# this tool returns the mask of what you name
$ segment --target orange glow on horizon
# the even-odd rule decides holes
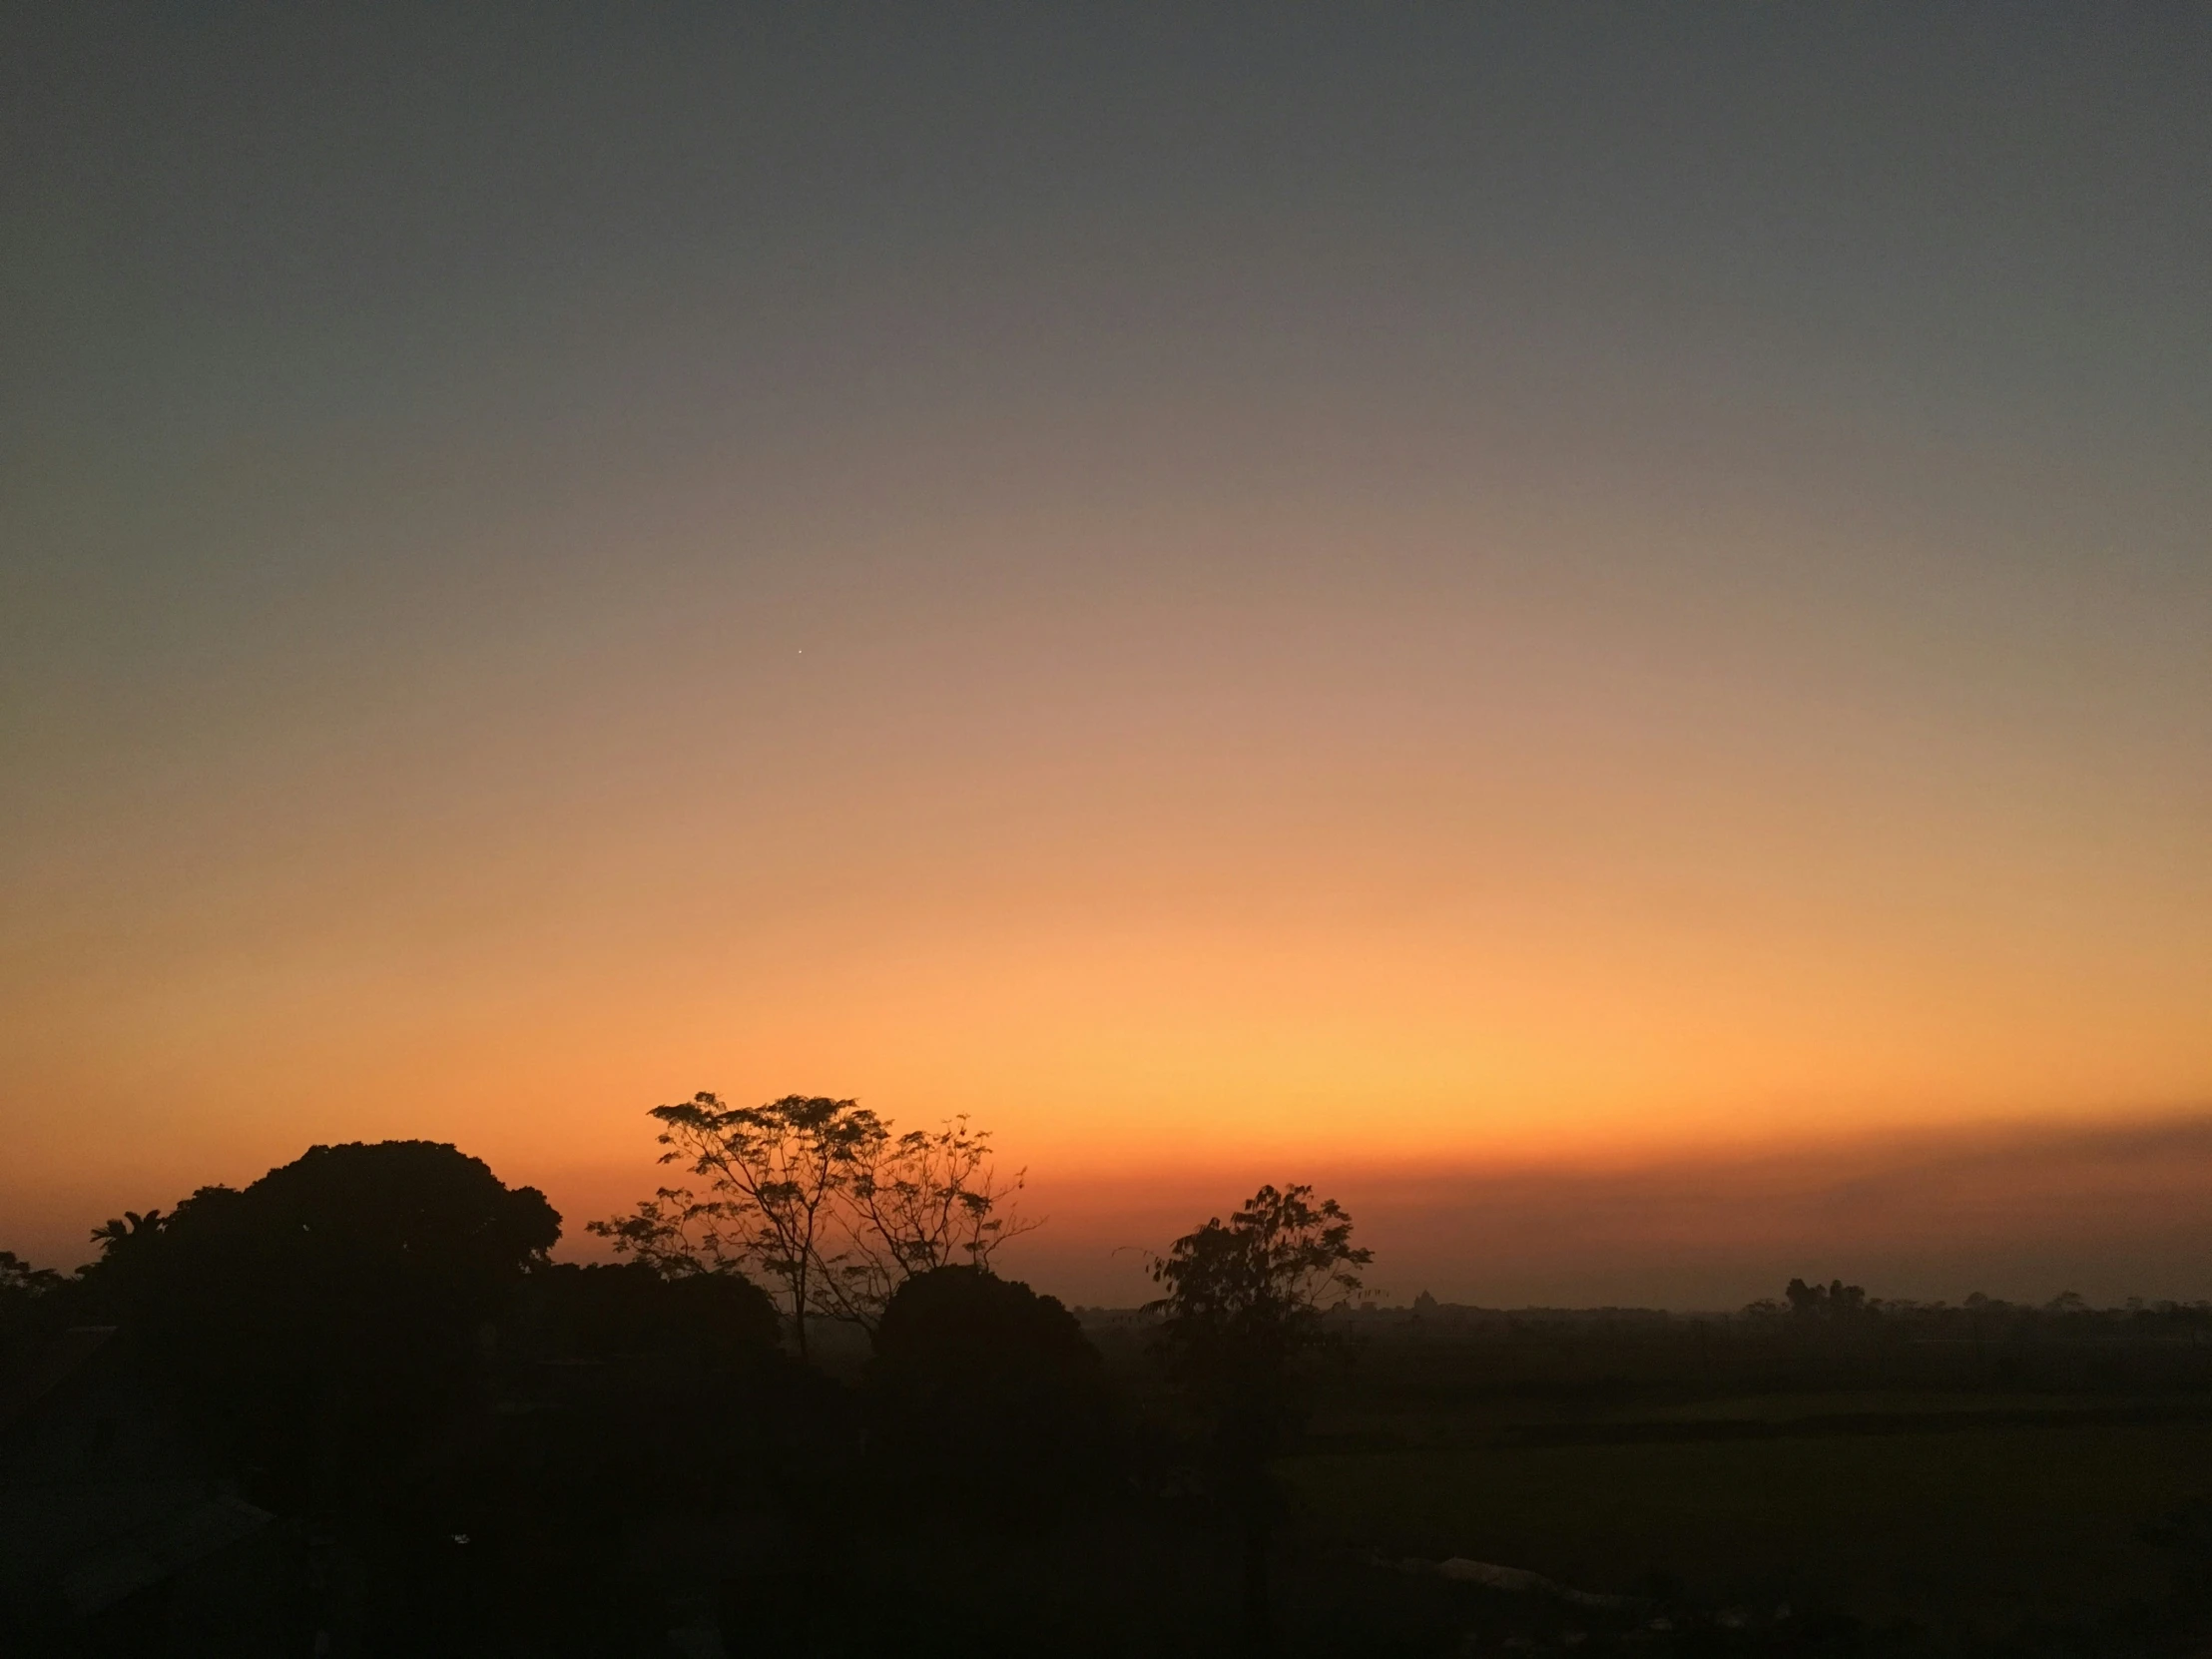
[[[871,413],[830,399],[776,440],[720,415],[583,445],[491,421],[452,456],[455,497],[412,495],[338,444],[314,499],[338,552],[318,564],[282,480],[212,471],[184,582],[164,541],[105,584],[58,565],[34,581],[16,661],[38,707],[2,732],[13,813],[0,922],[0,1068],[11,1118],[0,1247],[69,1256],[99,1217],[256,1174],[313,1142],[414,1135],[455,1142],[581,1219],[655,1179],[647,1107],[694,1092],[850,1094],[906,1124],[965,1111],[1069,1206],[1138,1177],[1618,1167],[2017,1123],[2122,1123],[2212,1097],[2212,884],[2203,766],[2212,693],[2191,464],[2146,492],[2136,448],[2094,490],[2031,443],[1931,478],[1927,434],[1884,401],[1807,401],[1835,360],[1625,353],[1615,366],[1582,298],[1514,277],[1493,300],[1529,323],[1435,356],[1425,319],[1459,315],[1455,285],[1407,304],[1408,350],[1343,367],[1373,423],[1346,425],[1339,391],[1231,352],[1191,375],[1035,375],[945,410],[928,398]],[[58,471],[54,514],[125,514]],[[1074,324],[1036,349],[1082,363],[1096,340]],[[1955,390],[1956,430],[2003,415]],[[1777,408],[1832,423],[1776,438]]]

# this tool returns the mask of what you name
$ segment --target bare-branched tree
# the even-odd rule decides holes
[[[915,1130],[876,1141],[840,1201],[847,1242],[835,1281],[839,1313],[873,1331],[892,1293],[909,1278],[947,1265],[987,1266],[999,1245],[1036,1227],[1012,1213],[1024,1174],[1001,1181],[995,1170],[988,1131],[972,1129],[962,1113],[932,1131]]]
[[[808,1355],[810,1318],[834,1303],[835,1274],[844,1257],[838,1246],[833,1206],[872,1159],[887,1131],[875,1115],[847,1099],[789,1095],[757,1107],[732,1107],[707,1091],[686,1102],[654,1107],[650,1114],[661,1122],[662,1164],[680,1163],[709,1184],[710,1198],[686,1188],[663,1189],[626,1218],[586,1225],[613,1243],[617,1252],[638,1255],[667,1269],[722,1271],[750,1261],[777,1285],[800,1354]]]
[[[995,1173],[986,1131],[971,1130],[963,1115],[934,1130],[894,1135],[888,1122],[849,1099],[791,1095],[758,1107],[731,1107],[714,1094],[702,1092],[689,1101],[651,1109],[661,1124],[662,1163],[683,1163],[707,1188],[664,1187],[625,1216],[586,1224],[589,1231],[673,1277],[756,1267],[774,1286],[802,1357],[808,1353],[810,1319],[829,1315],[873,1331],[890,1296],[905,1280],[934,1268],[963,1262],[981,1267],[1003,1241],[1029,1229],[1009,1214],[1021,1175],[1002,1182]]]
[[[586,1223],[587,1231],[611,1240],[618,1255],[633,1256],[670,1279],[737,1270],[746,1258],[743,1242],[726,1234],[723,1224],[733,1210],[726,1201],[700,1198],[692,1188],[661,1187],[651,1199],[639,1201],[630,1215]]]

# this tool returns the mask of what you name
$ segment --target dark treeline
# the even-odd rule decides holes
[[[95,1230],[99,1259],[69,1275],[0,1255],[0,1648],[24,1654],[466,1655],[1458,1653],[1486,1645],[1650,1653],[1952,1652],[1844,1622],[1710,1605],[1663,1574],[1591,1595],[1476,1560],[1396,1557],[1333,1530],[1288,1471],[1304,1456],[1441,1454],[1453,1444],[1572,1448],[2201,1417],[2212,1394],[2212,1307],[1889,1302],[1833,1280],[1727,1315],[1364,1304],[1351,1218],[1304,1187],[1267,1188],[1152,1259],[1160,1299],[1140,1311],[1071,1310],[994,1270],[1020,1184],[994,1175],[987,1136],[962,1122],[906,1134],[850,1101],[799,1096],[741,1109],[708,1095],[656,1111],[666,1157],[687,1180],[592,1228],[618,1255],[596,1266],[552,1261],[563,1218],[454,1147],[418,1142],[319,1146],[242,1189],[204,1188],[165,1211],[130,1213]],[[2065,1651],[2185,1652],[2212,1609],[2212,1570],[2113,1639]],[[1685,1401],[1844,1390],[1917,1390],[1911,1410],[1820,1401],[1764,1418],[1676,1409]],[[2212,1509],[2160,1521],[2187,1561],[2212,1562]]]
[[[1011,1222],[984,1143],[962,1123],[903,1137],[850,1102],[803,1096],[737,1110],[707,1096],[660,1112],[664,1142],[697,1179],[596,1227],[622,1259],[591,1266],[552,1262],[562,1220],[535,1189],[505,1187],[482,1162],[431,1142],[319,1146],[240,1190],[207,1186],[168,1210],[128,1214],[96,1230],[99,1259],[70,1276],[0,1258],[0,1645],[25,1654],[639,1654],[1201,1650],[1267,1641],[1269,1555],[1282,1497],[1266,1467],[1301,1424],[1300,1355],[1318,1341],[1319,1296],[1358,1286],[1348,1217],[1294,1187],[1199,1228],[1158,1262],[1157,1372],[1174,1406],[1141,1419],[1070,1312],[989,1265]],[[869,1355],[856,1377],[810,1363],[810,1328],[828,1318],[864,1332]]]
[[[1357,1386],[1364,1392],[1422,1385],[1423,1377],[1455,1393],[1539,1403],[1633,1397],[1883,1388],[1989,1393],[2050,1392],[2182,1392],[2212,1388],[2212,1304],[2133,1300],[2114,1308],[2093,1308],[2070,1292],[2041,1304],[2012,1303],[1976,1294],[1956,1304],[1875,1299],[1857,1287],[1792,1280],[1785,1295],[1732,1313],[1675,1313],[1644,1309],[1500,1309],[1439,1303],[1424,1294],[1404,1309],[1350,1305],[1331,1310],[1329,1328],[1359,1342],[1363,1356]],[[1116,1329],[1115,1319],[1093,1315],[1102,1337]]]

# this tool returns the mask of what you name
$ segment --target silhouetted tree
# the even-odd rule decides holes
[[[809,1355],[809,1320],[827,1313],[873,1330],[893,1292],[909,1277],[958,1261],[985,1266],[998,1244],[1022,1230],[999,1211],[1021,1180],[1001,1185],[994,1173],[987,1136],[957,1117],[936,1131],[893,1135],[889,1123],[848,1099],[790,1095],[757,1107],[733,1107],[704,1091],[691,1100],[650,1110],[663,1125],[661,1163],[680,1163],[709,1184],[704,1195],[692,1187],[665,1187],[622,1217],[588,1223],[587,1229],[671,1277],[726,1273],[752,1263],[776,1285],[799,1352]]]
[[[10,1251],[0,1251],[0,1306],[16,1306],[34,1301],[58,1288],[63,1283],[62,1276],[54,1270],[36,1268]]]
[[[556,1264],[528,1275],[502,1324],[499,1382],[504,1398],[519,1405],[462,1442],[440,1468],[436,1506],[455,1530],[563,1565],[556,1577],[588,1576],[603,1567],[604,1534],[666,1509],[709,1511],[744,1493],[761,1494],[770,1472],[764,1465],[793,1426],[783,1372],[802,1370],[778,1350],[780,1318],[767,1294],[734,1273],[666,1278],[644,1263]]]
[[[101,1247],[103,1256],[112,1258],[139,1248],[142,1241],[149,1241],[159,1233],[164,1217],[158,1209],[144,1213],[126,1211],[123,1217],[110,1219],[92,1230],[91,1239]]]
[[[739,1273],[666,1276],[647,1263],[633,1261],[608,1265],[558,1264],[533,1275],[530,1286],[531,1313],[556,1330],[551,1346],[559,1354],[600,1361],[650,1356],[678,1359],[711,1374],[747,1364],[776,1345],[780,1321],[773,1300]]]
[[[420,1142],[318,1146],[243,1189],[203,1188],[168,1213],[129,1218],[96,1231],[104,1255],[83,1277],[89,1302],[142,1333],[154,1366],[193,1418],[228,1445],[266,1500],[287,1508],[339,1503],[386,1471],[467,1399],[480,1360],[479,1337],[524,1271],[541,1264],[559,1234],[559,1217],[534,1188],[505,1188],[485,1165],[447,1145]]]
[[[1111,1470],[1112,1416],[1102,1362],[1075,1319],[1059,1301],[976,1266],[937,1267],[907,1279],[889,1299],[878,1328],[867,1380],[872,1416],[871,1457],[876,1472],[914,1508],[947,1505],[973,1516],[1003,1522],[1031,1517],[1099,1493]]]
[[[725,1271],[750,1260],[779,1285],[800,1355],[809,1353],[808,1321],[830,1298],[830,1280],[843,1259],[833,1245],[833,1201],[848,1190],[886,1131],[877,1116],[848,1099],[789,1095],[757,1107],[728,1107],[713,1093],[701,1092],[689,1101],[650,1109],[661,1124],[662,1164],[682,1163],[711,1186],[705,1199],[689,1188],[663,1188],[629,1217],[587,1224],[588,1230],[610,1239],[618,1254],[632,1254],[678,1276]]]
[[[1019,1173],[1003,1185],[996,1176],[987,1131],[971,1129],[964,1113],[929,1131],[887,1132],[862,1147],[853,1181],[842,1194],[847,1245],[835,1282],[840,1312],[871,1328],[882,1318],[895,1292],[912,1278],[957,1264],[987,1270],[994,1252],[1007,1240],[1031,1229],[1011,1214],[1011,1199],[1023,1183]]]
[[[1792,1313],[1803,1320],[1846,1320],[1855,1318],[1869,1311],[1866,1291],[1860,1286],[1848,1286],[1838,1278],[1827,1286],[1809,1285],[1802,1278],[1793,1278],[1786,1287],[1785,1296]]]
[[[1311,1186],[1294,1185],[1281,1191],[1266,1185],[1224,1224],[1218,1217],[1178,1241],[1149,1270],[1167,1294],[1150,1307],[1164,1316],[1162,1336],[1170,1372],[1204,1422],[1223,1495],[1241,1519],[1245,1535],[1245,1601],[1248,1642],[1258,1652],[1271,1644],[1268,1576],[1270,1537],[1280,1499],[1267,1466],[1301,1426],[1306,1402],[1299,1359],[1325,1341],[1320,1315],[1323,1297],[1349,1298],[1362,1287],[1356,1270],[1372,1261],[1372,1251],[1351,1245],[1352,1220],[1333,1198],[1314,1205]]]
[[[45,1335],[51,1322],[47,1317],[58,1301],[66,1282],[56,1270],[36,1268],[11,1252],[0,1250],[0,1362],[9,1359],[20,1346]]]

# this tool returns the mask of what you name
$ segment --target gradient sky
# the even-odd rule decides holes
[[[1107,1243],[1151,1244],[1264,1177],[1373,1193],[1383,1282],[1478,1298],[1695,1300],[1814,1271],[1759,1220],[1821,1169],[1951,1170],[1849,1213],[1880,1292],[2053,1294],[2064,1278],[2208,1296],[2212,1263],[2088,1166],[2206,1190],[2193,1124],[2212,1089],[2212,10],[1986,7],[417,9],[14,8],[0,27],[0,1245],[75,1261],[91,1223],[347,1138],[453,1139],[582,1221],[651,1185],[649,1105],[695,1091],[849,1093],[903,1121],[971,1110],[1032,1173],[1040,1280],[1103,1296]],[[1980,1231],[1970,1261],[1912,1243],[1970,1190]],[[1624,1180],[1701,1221],[1624,1234]],[[1729,1173],[1742,1213],[1690,1197]]]

